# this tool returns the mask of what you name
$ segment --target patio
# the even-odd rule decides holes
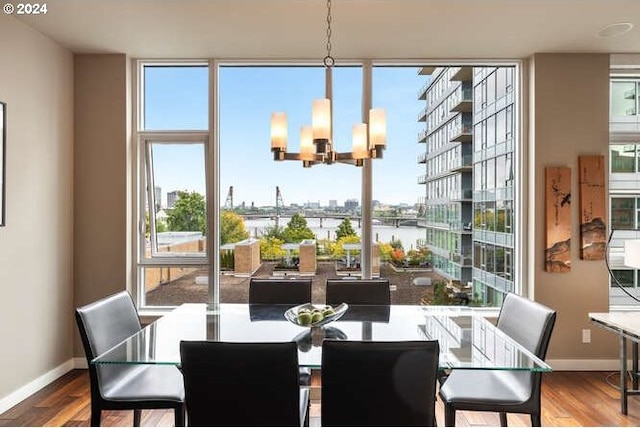
[[[193,272],[178,279],[162,285],[146,294],[146,304],[152,306],[178,305],[187,302],[206,302],[207,296],[207,285],[196,284],[195,278],[208,274],[204,268]],[[391,299],[393,304],[419,304],[422,298],[433,292],[433,285],[426,286],[414,284],[414,279],[431,276],[434,282],[439,279],[437,275],[423,271],[413,272],[398,272],[385,263],[381,264],[381,277],[390,279],[390,284],[396,288],[391,290]],[[248,299],[249,278],[222,274],[220,278],[221,288],[221,301],[228,303],[246,303]],[[325,284],[327,278],[338,278],[335,262],[329,262],[318,262],[316,274],[313,278],[312,287],[312,298],[314,303],[325,302]],[[253,276],[260,277],[272,277],[273,273],[275,262],[264,262]]]

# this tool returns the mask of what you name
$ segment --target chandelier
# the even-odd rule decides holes
[[[338,152],[334,150],[332,107],[332,71],[335,61],[331,54],[331,0],[327,0],[327,19],[326,44],[327,54],[323,60],[325,71],[325,98],[314,100],[312,106],[312,126],[302,126],[300,133],[300,153],[287,152],[287,139],[288,133],[286,112],[273,112],[271,118],[271,149],[275,161],[292,160],[302,161],[304,167],[308,167],[318,164],[346,163],[362,167],[364,159],[370,159],[381,158],[386,144],[386,114],[384,109],[370,109],[367,123],[354,124],[352,128],[352,152]]]

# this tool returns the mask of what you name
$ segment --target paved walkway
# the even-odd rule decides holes
[[[198,276],[207,275],[206,270],[199,270],[174,281],[160,286],[147,294],[146,303],[151,306],[160,305],[177,305],[187,302],[207,302],[207,286],[196,284],[194,278]],[[414,286],[414,278],[432,277],[434,283],[438,277],[431,272],[421,271],[417,272],[413,271],[397,272],[385,263],[381,267],[381,277],[390,279],[390,284],[396,288],[391,293],[392,304],[419,304],[423,298],[432,294],[433,286]],[[223,274],[220,281],[221,285],[221,301],[227,303],[246,303],[248,299],[249,277],[235,277],[230,274]],[[336,274],[335,262],[318,262],[316,274],[313,278],[312,287],[312,299],[314,303],[321,303],[325,301],[325,287],[326,279],[340,277]],[[269,277],[273,275],[274,263],[265,262],[253,276],[260,277]]]

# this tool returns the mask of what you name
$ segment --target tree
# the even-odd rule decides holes
[[[263,236],[260,240],[260,247],[261,259],[266,260],[274,260],[281,259],[286,256],[286,251],[282,249],[282,244],[284,243],[282,240],[275,237],[265,237]]]
[[[174,207],[168,211],[167,221],[170,231],[199,231],[206,235],[206,209],[204,197],[200,194],[196,192],[179,191],[177,200]]]
[[[249,234],[245,227],[243,218],[234,212],[229,210],[225,210],[221,212],[220,227],[220,245],[238,242],[249,238]]]
[[[292,217],[283,231],[283,235],[285,242],[290,243],[296,243],[301,241],[305,239],[314,239],[315,236],[312,230],[307,226],[307,221],[301,214],[297,213],[292,216]]]
[[[349,236],[355,236],[357,235],[355,231],[352,226],[351,221],[349,218],[345,218],[338,226],[337,230],[336,231],[336,237],[338,240],[341,238]]]

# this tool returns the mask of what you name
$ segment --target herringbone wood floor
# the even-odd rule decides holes
[[[544,375],[542,402],[542,426],[640,426],[640,396],[629,397],[629,415],[625,416],[620,413],[619,393],[604,380],[611,373],[599,372],[555,372]],[[86,370],[73,370],[0,416],[0,426],[88,426],[90,417],[90,399],[88,373]],[[476,412],[457,412],[457,426],[495,426],[500,424],[497,414]],[[171,411],[143,411],[141,426],[173,426],[174,419]],[[132,412],[118,411],[103,412],[102,422],[103,426],[132,426]],[[530,426],[530,419],[523,415],[509,415],[509,426]],[[320,403],[313,400],[311,408],[311,426],[320,426]],[[444,418],[441,403],[438,401],[438,425],[443,426]],[[318,384],[318,379],[314,378],[314,384]],[[617,381],[617,376],[613,376],[613,381]]]

